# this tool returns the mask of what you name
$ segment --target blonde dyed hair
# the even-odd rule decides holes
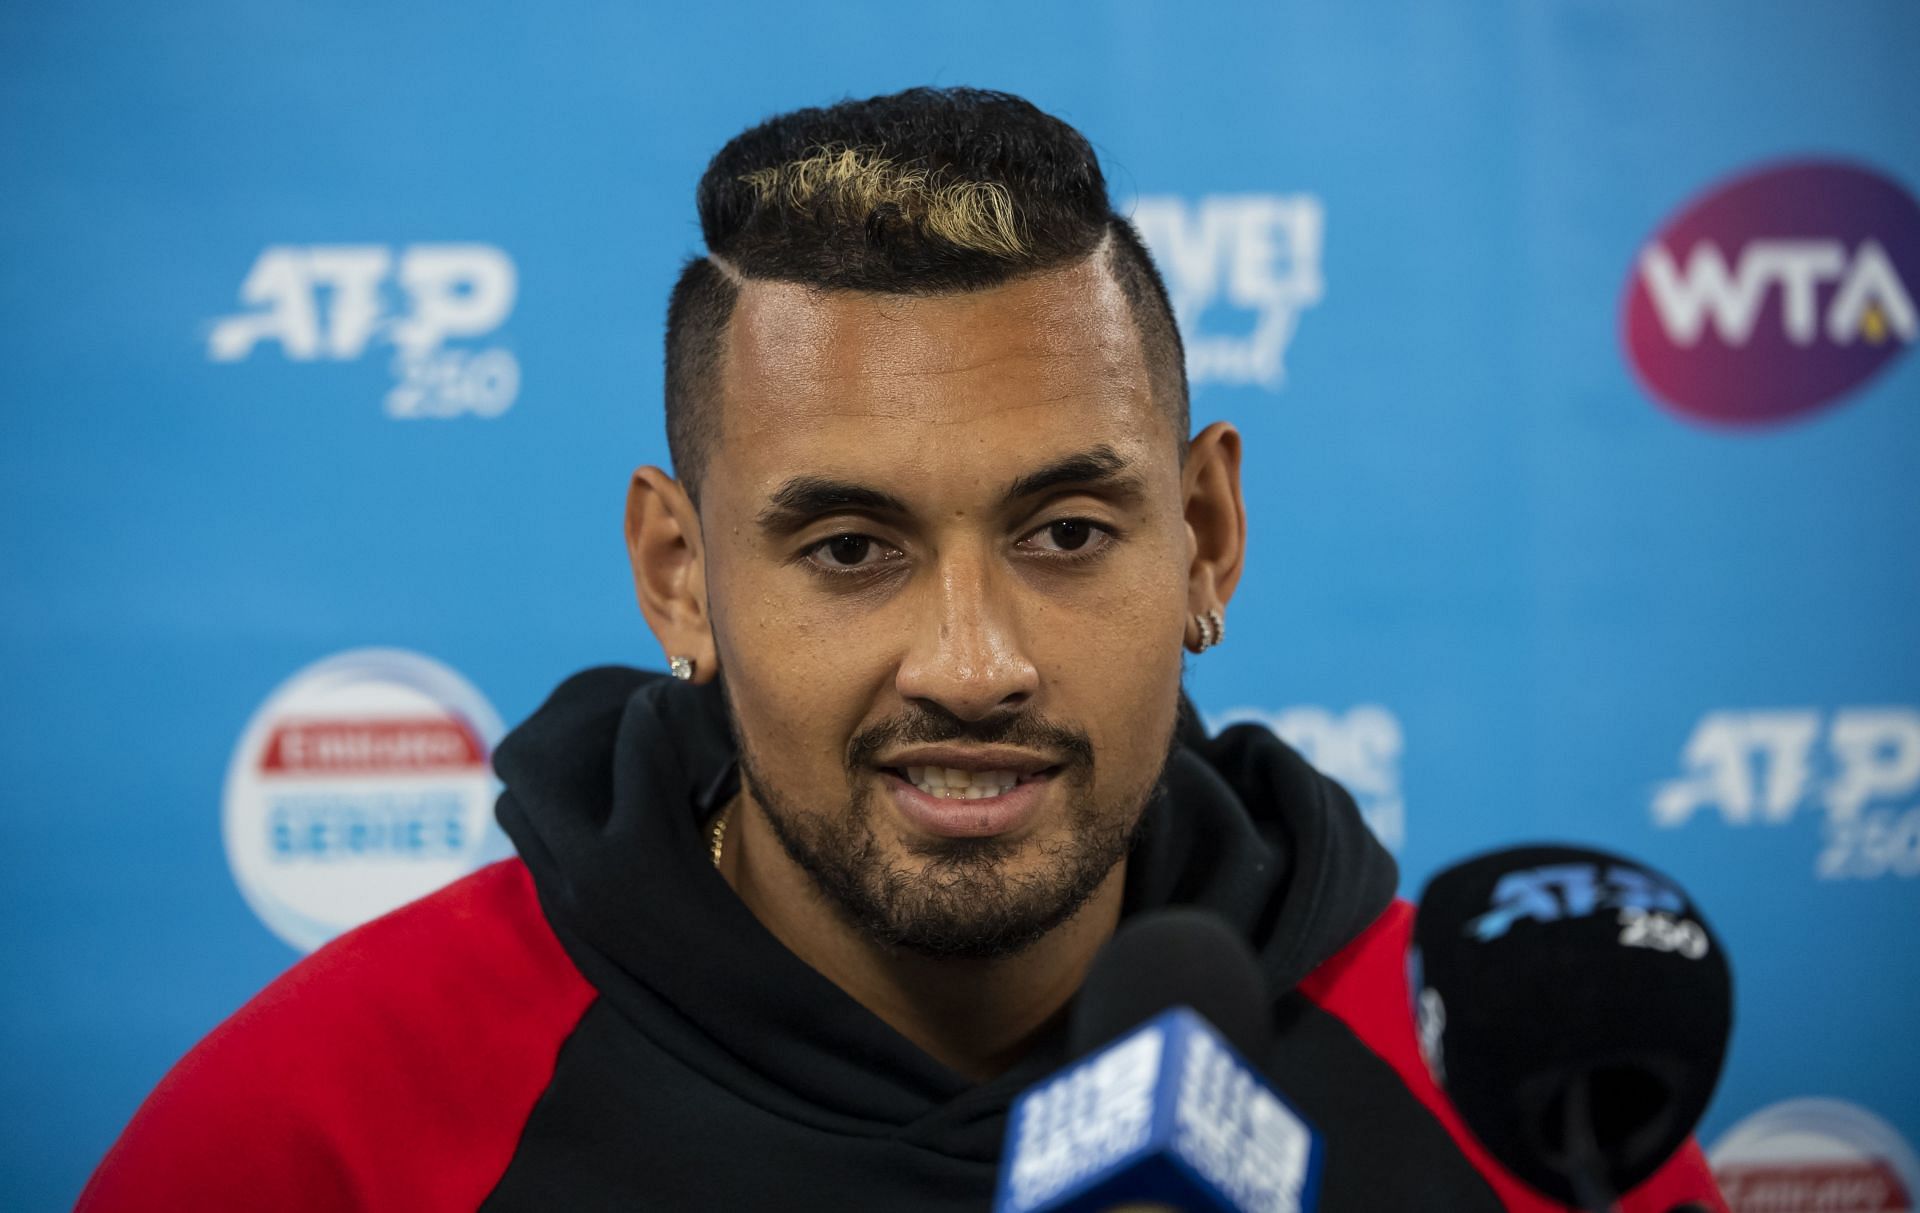
[[[803,211],[826,205],[842,220],[861,224],[886,207],[931,235],[956,248],[1011,259],[1024,258],[1030,250],[1008,189],[997,182],[944,179],[941,173],[900,163],[870,148],[832,144],[818,148],[800,158],[744,175],[739,179],[754,192],[756,204]]]

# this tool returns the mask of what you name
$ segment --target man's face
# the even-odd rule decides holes
[[[701,523],[709,611],[749,789],[791,858],[871,937],[935,954],[996,955],[1018,949],[1072,914],[1114,869],[1162,772],[1175,722],[1193,540],[1184,520],[1179,434],[1150,396],[1147,368],[1123,298],[1097,259],[993,289],[932,297],[817,292],[789,284],[747,283],[732,317],[721,374],[723,433],[703,480]]]

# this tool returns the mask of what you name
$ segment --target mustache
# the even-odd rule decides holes
[[[1091,740],[1084,732],[1031,713],[998,715],[978,720],[966,720],[933,706],[918,705],[909,711],[857,733],[849,742],[846,759],[849,772],[873,765],[878,754],[896,745],[965,742],[987,745],[1008,745],[1056,757],[1056,764],[1065,767],[1090,767],[1094,758]]]

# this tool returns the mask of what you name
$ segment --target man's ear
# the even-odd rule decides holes
[[[631,481],[625,517],[625,533],[639,605],[651,629],[668,656],[691,658],[694,682],[709,682],[718,672],[717,653],[707,608],[705,569],[697,511],[683,487],[660,468],[649,466],[636,470]]]
[[[1193,552],[1188,581],[1188,612],[1193,615],[1224,609],[1235,589],[1242,570],[1246,539],[1246,516],[1240,480],[1241,442],[1238,432],[1229,422],[1214,422],[1191,441],[1183,474],[1185,519]]]

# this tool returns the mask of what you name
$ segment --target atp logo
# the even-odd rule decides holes
[[[1207,718],[1208,729],[1215,732],[1235,723],[1253,723],[1266,727],[1299,752],[1318,770],[1340,783],[1355,798],[1365,821],[1381,844],[1397,855],[1406,841],[1406,814],[1400,767],[1405,735],[1399,720],[1388,708],[1375,704],[1360,704],[1339,715],[1319,705],[1297,705],[1274,711],[1253,707],[1235,707]]]
[[[1920,709],[1908,706],[1842,708],[1831,713],[1802,708],[1710,712],[1699,721],[1681,754],[1685,772],[1655,789],[1649,806],[1655,826],[1681,829],[1704,811],[1714,811],[1728,827],[1783,827],[1806,811],[1823,815],[1824,845],[1815,863],[1816,876],[1825,880],[1920,876]]]
[[[1467,924],[1467,934],[1484,943],[1504,936],[1517,921],[1548,923],[1591,915],[1605,909],[1621,910],[1626,916],[1623,922],[1658,913],[1674,914],[1685,909],[1684,898],[1672,884],[1650,873],[1624,864],[1557,863],[1502,875],[1491,896],[1491,908]]]
[[[1652,396],[1689,419],[1728,425],[1779,423],[1832,403],[1884,370],[1920,333],[1913,292],[1920,283],[1920,205],[1895,181],[1857,164],[1806,160],[1774,166],[1732,179],[1683,207],[1639,252],[1624,300],[1624,340],[1631,364]]]
[[[356,361],[377,343],[392,347],[395,385],[386,395],[385,412],[394,418],[497,416],[513,404],[520,388],[520,367],[510,349],[449,347],[447,342],[482,338],[496,331],[512,312],[517,292],[517,272],[511,259],[499,248],[482,244],[418,244],[396,251],[380,245],[271,246],[262,251],[240,285],[239,301],[253,309],[214,320],[207,336],[208,360],[219,363],[244,362],[262,345],[275,345],[289,362]]]
[[[1141,197],[1136,203],[1133,219],[1164,275],[1186,348],[1189,377],[1195,385],[1212,382],[1280,388],[1285,378],[1284,359],[1302,312],[1322,299],[1323,207],[1318,197],[1297,195],[1210,195],[1193,204],[1179,197]]]

